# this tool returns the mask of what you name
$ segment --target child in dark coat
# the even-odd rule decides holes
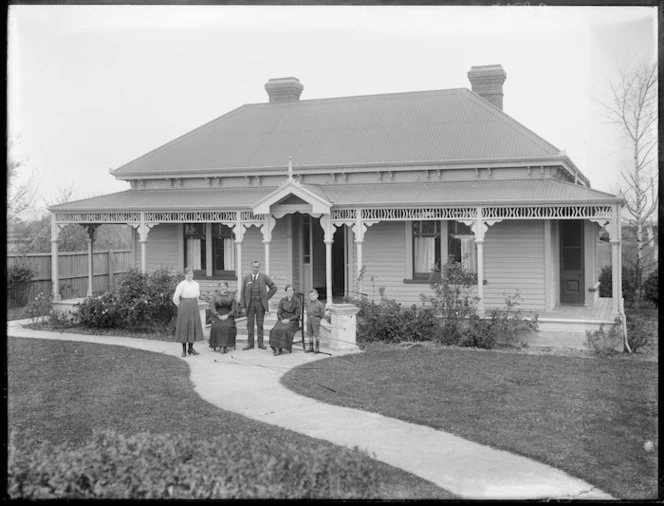
[[[319,336],[320,330],[321,320],[325,315],[325,306],[322,302],[318,300],[319,295],[316,289],[309,290],[309,300],[306,304],[307,326],[307,334],[309,338],[309,348],[304,352],[310,352],[319,353],[319,346],[320,340]],[[314,339],[315,341],[315,350],[314,347]]]

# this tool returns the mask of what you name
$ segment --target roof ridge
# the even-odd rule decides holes
[[[385,98],[392,98],[399,96],[430,94],[445,94],[453,92],[467,91],[467,88],[448,88],[450,89],[427,90],[401,92],[397,92],[377,94],[353,95],[347,96],[317,98],[301,100],[274,102],[260,102],[245,104],[245,106],[272,106],[276,107],[293,106],[302,103],[333,101],[342,100],[376,98],[376,99]]]
[[[547,141],[542,137],[501,109],[494,105],[471,90],[464,88],[465,91],[468,92],[469,96],[488,111],[498,118],[503,119],[505,124],[516,131],[521,130],[525,130],[526,132],[539,147],[548,147],[553,149],[562,154],[562,151],[557,147]]]

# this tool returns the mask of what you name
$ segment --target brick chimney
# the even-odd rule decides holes
[[[268,94],[270,103],[275,102],[279,102],[298,101],[303,90],[303,86],[296,77],[286,77],[284,78],[277,78],[269,79],[265,86],[265,88]]]
[[[506,78],[506,73],[501,65],[472,66],[468,73],[468,77],[471,83],[472,91],[502,110],[503,108],[503,84]]]

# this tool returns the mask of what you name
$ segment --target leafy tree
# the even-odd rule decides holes
[[[624,70],[617,81],[610,83],[610,100],[602,103],[611,120],[618,128],[625,140],[629,151],[629,156],[621,173],[623,180],[621,187],[625,197],[627,217],[626,222],[634,232],[635,256],[632,267],[635,273],[635,304],[639,304],[642,296],[644,272],[652,267],[645,254],[645,249],[654,238],[649,240],[644,237],[644,227],[656,216],[655,212],[658,207],[658,174],[656,161],[658,106],[658,68],[656,64],[640,62]]]

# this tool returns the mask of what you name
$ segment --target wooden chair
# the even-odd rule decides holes
[[[300,301],[300,311],[299,328],[296,332],[293,339],[293,345],[297,343],[301,342],[302,344],[303,351],[306,351],[305,336],[304,315],[305,311],[305,294],[301,292],[298,292],[293,295]],[[296,341],[297,336],[298,338],[298,333],[301,333],[301,341]]]

